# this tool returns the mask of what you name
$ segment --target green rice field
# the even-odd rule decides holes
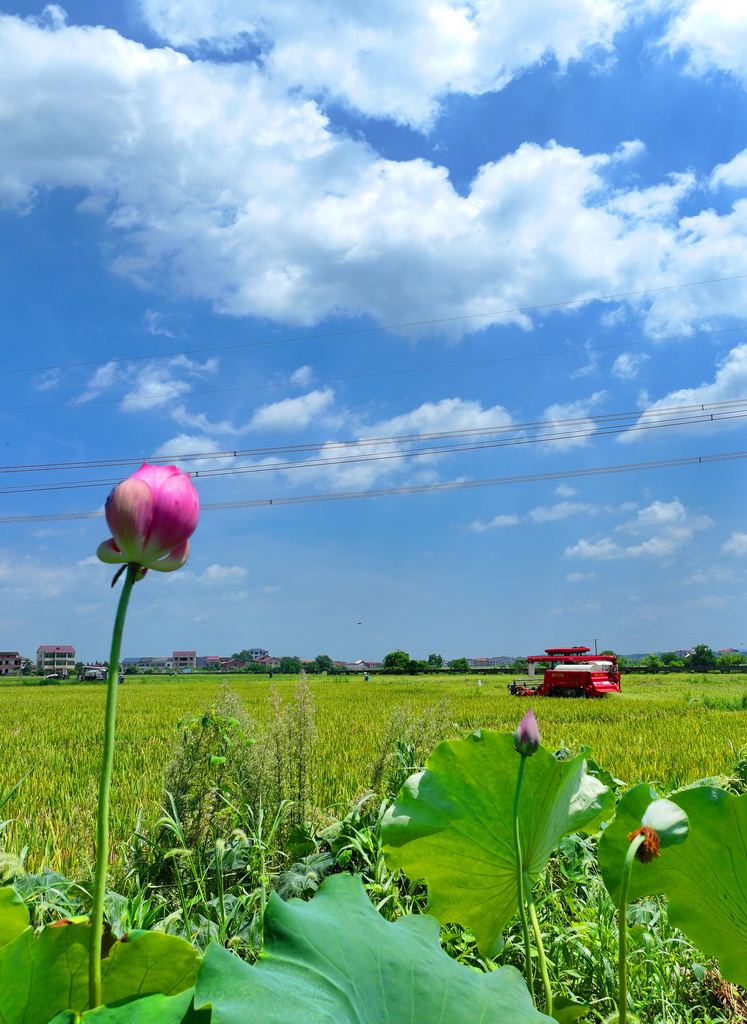
[[[665,792],[704,777],[730,773],[747,741],[747,675],[624,676],[624,693],[597,700],[535,698],[533,704],[545,747],[592,747],[595,760],[628,785],[648,779]],[[0,820],[10,821],[0,833],[0,845],[17,852],[27,846],[26,865],[30,871],[44,865],[77,878],[89,873],[105,693],[103,684],[25,686],[14,680],[0,685],[0,799],[26,771],[34,770],[0,812]],[[394,712],[430,723],[433,736],[460,735],[478,727],[512,731],[531,703],[506,693],[507,676],[487,676],[479,689],[475,677],[375,677],[369,682],[345,676],[309,679],[315,706],[316,735],[312,751],[312,801],[317,808],[343,811],[365,790]],[[119,689],[118,734],[112,802],[113,855],[132,834],[139,816],[146,825],[159,817],[164,769],[178,739],[177,721],[211,707],[226,686],[235,692],[258,728],[268,713],[271,685],[291,700],[297,681],[295,677],[230,676],[192,676],[162,679],[129,677]]]

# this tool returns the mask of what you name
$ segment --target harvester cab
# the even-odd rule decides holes
[[[516,679],[507,686],[511,694],[521,696],[583,697],[600,697],[612,692],[620,692],[620,674],[615,655],[591,655],[588,647],[548,648],[544,654],[527,657],[529,679]],[[537,665],[545,665],[542,682],[533,682]]]

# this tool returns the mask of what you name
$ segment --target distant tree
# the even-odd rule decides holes
[[[514,672],[526,674],[528,670],[528,661],[524,658],[516,658],[510,667]]]
[[[617,653],[610,649],[607,649],[600,652],[600,656],[612,656],[617,657]]]
[[[725,653],[719,656],[717,660],[717,665],[724,667],[743,664],[746,660],[744,655],[735,651],[734,653]]]
[[[429,654],[427,662],[429,666],[437,668],[443,667],[443,657],[439,654],[433,653]]]
[[[245,661],[243,667],[240,671],[246,674],[264,674],[268,672],[268,667],[253,660]]]
[[[79,679],[84,669],[84,664],[81,660],[75,663],[74,671]]]
[[[280,658],[280,665],[278,671],[284,674],[298,674],[301,670],[301,663],[299,658],[290,656],[284,656]]]
[[[465,673],[470,671],[470,666],[467,657],[461,657],[448,662],[448,667],[456,672]]]
[[[705,668],[714,667],[717,661],[716,656],[711,648],[704,644],[699,644],[694,647],[693,652],[689,657],[686,663],[688,667],[699,668]]]
[[[321,654],[317,655],[313,663],[317,667],[313,670],[318,674],[325,672],[332,674],[334,671],[334,663],[330,656],[325,654]]]
[[[31,675],[35,673],[35,667],[33,662],[27,658],[23,658],[23,666],[21,672],[22,675]]]
[[[383,664],[384,669],[407,672],[410,661],[409,654],[400,650],[388,653],[385,657]]]
[[[671,666],[683,665],[682,659],[676,652],[668,651],[670,652],[665,652],[660,655],[660,660],[662,665]]]
[[[423,661],[410,660],[407,665],[407,669],[406,670],[408,674],[417,674],[419,673],[428,672],[430,667],[427,662]]]
[[[643,658],[641,664],[647,667],[659,667],[660,663],[657,655],[652,653],[648,655]]]
[[[244,649],[239,652],[237,652],[231,655],[232,658],[245,663],[249,663],[253,661],[253,659],[247,649]]]

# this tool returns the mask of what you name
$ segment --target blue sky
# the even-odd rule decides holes
[[[82,0],[62,6],[0,1],[0,287],[2,294],[0,595],[3,607],[0,647],[31,655],[40,644],[73,643],[86,661],[105,657],[115,595],[94,551],[107,532],[99,513],[111,485],[143,460],[167,458],[194,472],[205,510],[184,571],[146,579],[136,590],[123,646],[131,656],[190,649],[222,655],[250,645],[304,657],[377,658],[400,646],[416,658],[529,654],[550,645],[598,643],[621,652],[746,645],[747,525],[743,459],[747,353],[747,15],[727,0],[532,0],[522,5],[486,0],[381,0],[358,11],[348,4],[218,0]]]

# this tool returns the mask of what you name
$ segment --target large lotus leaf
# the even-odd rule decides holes
[[[358,877],[344,874],[327,877],[311,902],[292,900],[285,904],[276,894],[271,895],[265,920],[265,948],[256,966],[247,965],[216,944],[209,947],[199,971],[195,991],[195,1006],[212,1005],[212,1024],[434,1024],[439,1021],[450,1024],[550,1024],[552,1020],[534,1009],[522,977],[510,966],[485,974],[458,964],[440,949],[438,923],[427,915],[409,916],[390,924],[372,906]]]
[[[704,786],[670,795],[669,800],[686,812],[689,822],[689,834],[683,843],[663,849],[659,857],[645,864],[634,860],[628,894],[631,901],[655,893],[664,893],[669,901],[669,917],[706,955],[718,958],[723,976],[734,983],[747,985],[747,795],[734,796],[719,788]],[[621,799],[615,821],[604,832],[599,849],[600,865],[605,883],[613,899],[619,899],[621,870],[629,840],[626,836],[637,829],[654,795],[644,783],[631,790]]]
[[[37,936],[30,927],[0,950],[0,1024],[46,1024],[57,1012],[69,1010],[80,1013],[88,1007],[88,959],[91,929],[90,921],[83,920],[45,928]],[[108,1004],[137,996],[159,993],[172,996],[194,984],[199,955],[188,943],[178,937],[153,932],[143,934],[132,941],[115,943],[102,965],[102,993],[104,1003]]]
[[[29,926],[29,913],[23,901],[12,887],[2,887],[0,891],[0,948],[15,939]]]
[[[488,954],[518,908],[518,890],[513,829],[513,802],[521,756],[514,750],[513,735],[482,730],[464,738],[440,743],[426,762],[426,770],[410,777],[382,821],[382,835],[387,863],[414,878],[425,878],[429,886],[429,911],[443,923],[456,922],[472,928],[480,949]],[[534,755],[526,758],[519,810],[523,863],[533,883],[562,837],[576,831],[595,831],[612,812],[615,797],[607,787],[587,773],[584,754],[561,762],[541,746]]]
[[[192,1003],[193,989],[189,989],[179,995],[170,997],[159,994],[137,999],[115,1007],[102,1006],[79,1014],[71,1011],[65,1011],[55,1016],[48,1024],[210,1024],[210,1010],[195,1011]]]

